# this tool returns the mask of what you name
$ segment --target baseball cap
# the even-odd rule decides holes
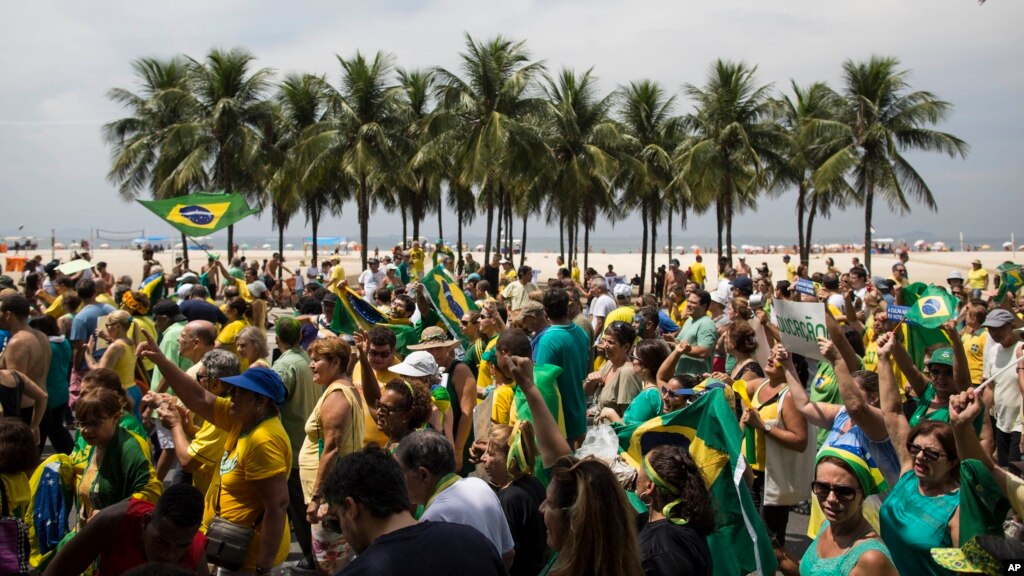
[[[279,375],[270,368],[262,367],[254,367],[247,370],[240,375],[221,378],[221,382],[268,397],[279,406],[283,405],[286,397],[285,387]]]
[[[737,258],[741,261],[745,261],[746,258],[745,255],[741,255]]]
[[[185,299],[190,295],[194,285],[192,284],[183,284],[177,289],[176,294],[179,299]]]
[[[386,266],[386,270],[398,270],[398,266],[394,264],[389,264]]]
[[[472,273],[467,276],[466,280],[469,281],[477,281],[481,280],[481,276],[476,273]]]
[[[409,354],[402,363],[389,367],[388,370],[393,373],[405,376],[421,377],[437,375],[438,370],[438,366],[432,354],[426,351],[414,351]]]
[[[782,259],[787,261],[791,259],[791,257],[789,254],[785,254]]]
[[[512,262],[506,258],[502,258],[499,262],[501,264],[511,264]]]
[[[982,326],[990,328],[999,328],[1007,324],[1014,322],[1014,315],[1006,309],[1001,308],[997,308],[989,312]]]
[[[618,299],[624,299],[629,298],[632,294],[632,288],[629,284],[619,283],[614,286],[613,291],[614,296]]]
[[[953,350],[949,347],[934,350],[929,359],[929,364],[937,364],[953,367]]]
[[[155,304],[152,310],[155,317],[156,316],[165,316],[169,318],[172,323],[187,321],[187,318],[181,313],[180,308],[176,303],[170,300],[161,300]]]
[[[680,260],[675,258],[674,258],[670,260],[670,265],[680,266]]]
[[[894,283],[892,280],[877,276],[872,278],[872,282],[878,290],[890,290],[894,287]]]
[[[975,259],[971,261],[972,266],[973,264],[982,265],[982,263],[980,259]]]
[[[0,275],[0,288],[15,288],[15,282],[10,276],[6,275]]]
[[[324,303],[336,304],[338,302],[338,298],[336,294],[332,293],[326,293],[322,301]]]
[[[729,296],[723,293],[724,292],[715,291],[711,292],[710,296],[712,301],[717,303],[723,306],[727,306],[729,303]]]
[[[532,314],[530,315],[545,311],[543,305],[535,300],[530,299],[525,302],[519,309],[519,312],[521,315]]]
[[[199,283],[199,277],[195,273],[191,272],[185,272],[179,279],[180,282],[185,283]]]
[[[735,279],[732,283],[732,287],[739,290],[742,293],[748,296],[753,293],[753,281],[747,276],[740,276]]]
[[[368,257],[367,263],[370,264],[379,264],[379,260],[377,258],[373,257],[369,258]]]

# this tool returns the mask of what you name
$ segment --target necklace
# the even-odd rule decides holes
[[[869,525],[863,529],[849,540],[845,546],[840,543],[834,532],[833,533],[833,541],[837,547],[841,550],[848,550],[866,534],[873,530],[872,526]]]

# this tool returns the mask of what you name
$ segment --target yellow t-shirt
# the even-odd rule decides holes
[[[101,304],[106,304],[112,307],[117,308],[116,302],[112,296],[106,293],[102,293],[96,295],[96,301]]]
[[[515,269],[513,268],[503,273],[500,277],[499,282],[502,288],[510,284],[518,281],[518,275]]]
[[[126,343],[121,341],[116,342],[110,345],[123,347],[123,351],[116,362],[111,368],[117,373],[121,382],[122,388],[126,390],[136,385],[134,376],[135,372],[136,356],[134,348]]]
[[[236,347],[235,345],[238,333],[249,325],[246,319],[241,319],[230,322],[224,326],[218,335],[216,341],[222,344],[233,353],[236,353]]]
[[[412,269],[418,279],[422,277],[424,270],[424,264],[425,254],[422,248],[411,248],[408,252]]]
[[[205,420],[187,448],[188,454],[200,465],[192,474],[192,484],[205,495],[209,494],[209,488],[216,473],[224,452],[225,443],[228,437],[228,432],[217,427]]]
[[[47,307],[44,313],[56,319],[58,319],[64,315],[63,302],[63,295],[58,295],[54,301]]]
[[[983,380],[983,368],[984,352],[987,335],[987,328],[983,328],[972,334],[965,333],[961,337],[962,344],[964,348],[970,373],[972,385],[980,384]]]
[[[972,268],[967,275],[967,286],[971,289],[986,289],[988,284],[988,278],[989,274],[986,268],[982,268],[975,270]]]
[[[146,316],[134,316],[133,323],[130,334],[131,339],[137,344],[145,342],[146,340],[144,333],[149,335],[155,343],[158,341],[158,332],[153,318]],[[148,371],[152,371],[155,367],[150,360],[143,358],[142,361],[144,368]]]
[[[478,370],[477,379],[477,383],[478,389],[483,390],[495,382],[491,371],[491,363],[481,358]],[[497,342],[497,337],[493,337],[486,345],[484,351],[485,353],[495,347]]]
[[[336,290],[341,286],[341,282],[346,279],[345,271],[343,267],[339,264],[334,265],[331,269],[329,277],[329,282],[333,282],[333,286]]]
[[[263,480],[283,474],[286,478],[290,471],[292,458],[290,441],[279,417],[272,416],[263,420],[247,433],[243,434],[240,423],[230,414],[231,400],[227,398],[217,398],[214,410],[214,425],[227,431],[225,450],[210,488],[213,499],[208,498],[204,516],[204,528],[215,515],[214,502],[219,492],[220,504],[220,516],[226,520],[244,526],[251,526],[264,510],[262,496],[253,481]],[[240,572],[254,572],[259,553],[261,534],[261,527],[258,523]],[[288,521],[286,516],[282,538],[274,563],[279,564],[287,558],[290,540]]]
[[[581,272],[578,266],[573,266],[571,273],[571,278],[574,282],[579,283],[581,279]]]
[[[785,264],[786,268],[787,280],[793,284],[795,284],[797,280],[796,266],[790,262]]]
[[[691,275],[692,281],[699,285],[703,285],[706,278],[706,269],[703,263],[698,262],[694,262],[689,268]]]
[[[503,384],[494,391],[494,398],[491,417],[492,422],[505,425],[511,425],[511,413],[515,392],[515,388],[509,384]]]
[[[387,445],[389,440],[387,436],[380,430],[363,395],[361,404],[362,404],[364,415],[364,422],[363,445],[368,446],[371,442],[383,447]],[[396,377],[396,375],[387,370],[381,371],[373,371],[382,391],[387,382]],[[351,378],[353,383],[362,395],[362,374],[360,364],[357,360]],[[392,366],[400,364],[397,354],[393,355]]]

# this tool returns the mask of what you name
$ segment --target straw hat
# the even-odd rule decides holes
[[[421,335],[419,344],[407,346],[408,350],[425,350],[433,348],[449,347],[459,343],[459,340],[448,340],[448,334],[443,328],[432,326],[424,329]]]

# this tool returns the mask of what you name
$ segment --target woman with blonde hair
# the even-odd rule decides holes
[[[108,315],[104,326],[97,330],[97,335],[90,338],[84,358],[90,370],[101,368],[109,368],[118,374],[122,387],[132,400],[132,413],[139,418],[138,407],[142,398],[142,392],[135,383],[135,367],[136,363],[135,342],[129,337],[129,332],[133,325],[133,320],[129,313],[123,310],[116,310]],[[106,339],[109,343],[98,363],[94,358],[97,336]]]
[[[305,425],[305,437],[298,457],[300,478],[305,500],[308,504],[306,512],[307,519],[311,525],[313,554],[321,573],[333,573],[344,567],[348,558],[348,545],[340,534],[325,528],[321,521],[327,511],[322,496],[322,484],[336,459],[361,449],[363,444],[364,424],[362,399],[346,373],[352,349],[341,337],[332,336],[314,341],[308,349],[314,382],[325,387]]]
[[[492,425],[482,463],[491,483],[495,487],[515,544],[515,556],[509,572],[512,576],[536,574],[543,568],[547,536],[540,507],[546,497],[544,485],[532,475],[537,457],[537,449],[534,439],[533,428],[529,421],[521,420],[514,426]]]
[[[235,342],[238,357],[243,361],[248,363],[247,366],[251,368],[259,366],[270,368],[270,366],[266,359],[269,355],[266,334],[255,326],[247,326],[238,333]]]

